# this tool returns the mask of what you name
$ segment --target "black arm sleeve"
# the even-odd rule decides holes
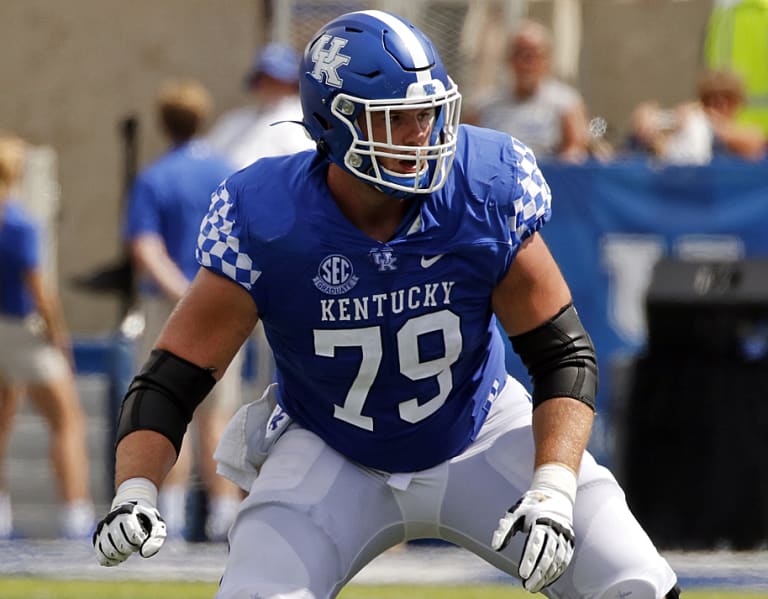
[[[556,397],[570,397],[586,403],[594,410],[598,384],[598,370],[595,349],[589,336],[582,324],[573,304],[569,303],[555,317],[533,330],[510,338],[514,350],[521,358],[527,368],[532,380],[534,409],[544,401]]]
[[[151,430],[159,433],[169,439],[174,446],[178,455],[186,429],[197,406],[204,400],[216,382],[209,369],[202,368],[165,350],[153,350],[143,368],[134,378],[122,402],[118,423],[115,446],[131,432],[139,430]]]

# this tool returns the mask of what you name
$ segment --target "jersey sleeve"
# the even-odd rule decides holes
[[[240,206],[238,202],[238,190],[227,181],[223,181],[212,195],[209,209],[201,224],[196,250],[196,258],[200,265],[214,272],[229,278],[250,292],[261,273],[255,268],[251,258],[246,251],[247,238],[244,224],[240,218]]]
[[[551,191],[537,163],[533,151],[517,139],[512,138],[512,150],[516,173],[511,202],[511,213],[509,217],[510,234],[514,245],[518,246],[529,237],[539,230],[551,217]]]
[[[160,233],[161,229],[158,202],[154,187],[146,179],[139,177],[133,185],[130,192],[123,233],[125,240],[131,240],[142,234],[151,233]]]

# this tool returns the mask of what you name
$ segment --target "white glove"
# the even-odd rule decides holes
[[[93,537],[93,544],[100,566],[115,566],[126,560],[132,553],[137,552],[144,558],[153,556],[160,550],[167,536],[166,525],[155,506],[157,499],[157,488],[150,480],[143,478],[132,478],[123,482],[118,489],[108,514],[98,524]]]
[[[526,590],[534,594],[554,582],[562,575],[573,557],[574,549],[573,510],[577,486],[576,475],[567,467],[556,464],[546,464],[536,469],[530,488],[507,513],[500,521],[490,544],[494,550],[501,551],[507,546],[512,536],[518,532],[528,533],[522,552],[518,572]]]

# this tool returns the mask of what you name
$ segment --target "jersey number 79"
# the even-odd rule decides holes
[[[447,309],[409,319],[398,331],[396,337],[400,372],[413,381],[435,376],[438,380],[439,394],[420,405],[417,397],[399,403],[399,415],[406,422],[415,423],[431,415],[444,404],[453,386],[451,367],[457,360],[462,349],[462,340],[459,317]],[[333,358],[337,347],[357,347],[361,349],[361,364],[356,376],[352,382],[343,405],[334,405],[334,416],[351,424],[370,431],[374,430],[373,418],[362,414],[369,391],[375,379],[382,360],[383,352],[380,326],[351,329],[314,330],[315,355]],[[442,357],[421,361],[419,357],[418,340],[420,336],[436,332],[442,334],[445,353]]]

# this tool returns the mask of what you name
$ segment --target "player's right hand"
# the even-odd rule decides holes
[[[93,543],[100,565],[105,566],[114,566],[120,564],[135,552],[146,558],[155,555],[160,549],[165,541],[167,534],[166,525],[157,509],[144,500],[141,499],[115,505],[107,515],[98,524],[93,537]]]
[[[118,489],[109,512],[97,525],[93,538],[93,544],[99,563],[103,566],[114,566],[123,562],[132,554],[137,552],[145,558],[155,555],[161,548],[167,536],[166,524],[156,508],[157,488],[150,480],[143,478],[132,478],[123,482]]]

